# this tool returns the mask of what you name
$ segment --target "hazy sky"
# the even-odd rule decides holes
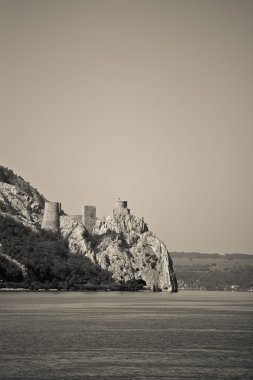
[[[0,42],[1,48],[0,71],[1,75],[0,92],[0,159],[2,164],[12,169],[39,189],[49,201],[61,201],[65,211],[70,214],[79,214],[83,204],[96,204],[98,216],[110,215],[117,199],[127,200],[133,214],[140,217],[144,216],[150,228],[166,243],[169,250],[188,251],[253,253],[253,122],[253,0],[239,0],[0,0]]]

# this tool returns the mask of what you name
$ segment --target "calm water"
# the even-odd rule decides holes
[[[83,293],[79,292],[61,293],[0,293],[0,378],[5,380],[12,379],[170,379],[253,379],[253,336],[252,332],[253,318],[253,293],[207,292],[183,291],[177,294],[140,292],[136,293],[119,292]]]

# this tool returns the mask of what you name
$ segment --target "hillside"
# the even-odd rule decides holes
[[[92,231],[88,231],[82,223],[80,218],[64,215],[60,228],[56,233],[41,228],[46,198],[27,182],[11,170],[0,166],[0,287],[6,287],[10,286],[34,289],[42,288],[75,289],[121,289],[133,290],[140,289],[144,286],[153,290],[168,290],[177,291],[177,279],[180,289],[232,290],[250,290],[253,286],[253,256],[239,253],[221,255],[217,253],[209,254],[194,252],[169,252],[164,244],[153,232],[149,231],[146,223],[141,219],[131,214],[128,208],[115,208],[110,216],[97,219]]]
[[[241,254],[227,254],[223,255],[215,253],[211,254],[192,252],[171,252],[180,287],[183,288],[215,290],[248,290],[253,287],[253,255]]]
[[[0,215],[0,278],[2,286],[10,286],[30,288],[50,288],[69,289],[94,288],[105,280],[109,285],[112,281],[111,274],[93,263],[86,257],[78,253],[72,255],[65,240],[59,235],[44,231],[36,231],[18,222],[11,217],[4,217]],[[25,268],[26,275],[20,270],[20,264]],[[16,281],[18,284],[11,284]],[[19,263],[17,266],[15,262]]]
[[[0,165],[0,182],[8,184],[14,186],[22,191],[27,195],[33,198],[34,200],[35,201],[44,206],[45,197],[38,192],[38,190],[31,186],[29,182],[25,181],[22,177],[17,175],[11,170],[5,167]]]
[[[0,165],[0,215],[5,216],[10,216],[18,222],[19,222],[34,229],[39,228],[41,223],[45,201],[45,198],[40,193],[21,177],[13,173],[13,171]]]
[[[117,210],[113,215],[106,218],[98,219],[92,233],[88,231],[80,221],[65,217],[60,229],[56,232],[46,231],[41,227],[45,203],[45,198],[27,182],[7,168],[0,167],[0,274],[1,286],[9,286],[11,282],[19,282],[18,286],[33,288],[86,289],[102,288],[121,289],[139,289],[145,286],[153,290],[160,290],[164,289],[177,291],[177,285],[172,260],[165,246],[154,233],[148,230],[143,220],[136,217],[125,210]],[[26,269],[21,271],[22,266]]]

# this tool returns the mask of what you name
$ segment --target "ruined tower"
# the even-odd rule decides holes
[[[113,214],[114,216],[119,215],[123,215],[128,214],[130,213],[130,209],[127,208],[127,201],[121,201],[119,198],[116,202],[116,207],[113,211]]]
[[[127,208],[127,201],[121,201],[119,198],[116,202],[116,208],[118,209],[122,209]]]
[[[61,204],[57,202],[45,202],[45,205],[43,219],[42,223],[41,228],[51,231],[56,232],[59,230],[59,220],[61,209]]]
[[[97,219],[96,216],[96,208],[95,206],[91,206],[85,205],[87,206],[83,206],[83,223],[85,227],[88,231],[90,233],[92,233],[94,227]]]

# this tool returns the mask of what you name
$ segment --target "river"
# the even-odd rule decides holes
[[[14,380],[97,379],[150,379],[227,379],[253,379],[253,293],[241,292],[222,292],[182,291],[177,294],[142,292],[0,292],[0,380]]]

